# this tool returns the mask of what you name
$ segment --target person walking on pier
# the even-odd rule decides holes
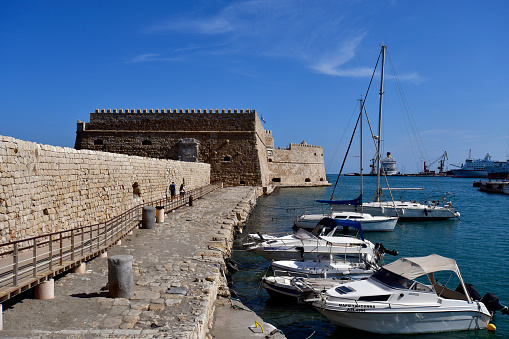
[[[176,188],[176,186],[174,182],[172,182],[169,188],[170,188],[170,192],[171,200],[173,200],[175,196]]]
[[[185,192],[185,186],[183,182],[180,186],[180,194],[181,198],[184,198]]]

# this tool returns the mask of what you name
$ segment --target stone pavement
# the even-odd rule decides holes
[[[108,278],[108,258],[96,258],[87,263],[87,272],[83,274],[66,273],[55,280],[55,298],[51,300],[37,300],[24,295],[3,304],[3,329],[0,333],[0,337],[81,338],[85,337],[158,338],[222,338],[257,337],[284,338],[273,326],[265,323],[252,312],[231,307],[224,274],[224,256],[229,256],[236,227],[243,223],[256,202],[257,187],[232,187],[217,190],[193,202],[193,206],[186,206],[167,214],[165,222],[156,224],[154,229],[138,229],[122,239],[122,244],[111,247],[107,255],[129,254],[133,256],[134,296],[130,299],[108,298],[107,284]],[[256,320],[264,327],[265,334],[254,328]],[[217,315],[214,323],[214,312],[217,304]]]

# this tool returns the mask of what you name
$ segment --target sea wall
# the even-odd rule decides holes
[[[173,181],[178,185],[185,180],[187,189],[199,187],[210,183],[210,164],[175,161],[86,150],[78,150],[34,143],[3,136],[0,136],[0,241],[4,243],[37,235],[93,224],[107,220],[141,203],[162,198],[169,184]]]

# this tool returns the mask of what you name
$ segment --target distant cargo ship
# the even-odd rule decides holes
[[[469,151],[469,158],[465,162],[459,169],[451,170],[452,174],[457,177],[466,178],[487,178],[488,176],[487,168],[493,167],[496,161],[491,160],[491,156],[487,153],[484,159],[471,159],[471,154]]]

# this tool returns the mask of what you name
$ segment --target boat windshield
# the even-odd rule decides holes
[[[399,275],[389,271],[383,268],[381,268],[370,277],[388,286],[399,289],[409,289],[412,285],[415,282]]]

